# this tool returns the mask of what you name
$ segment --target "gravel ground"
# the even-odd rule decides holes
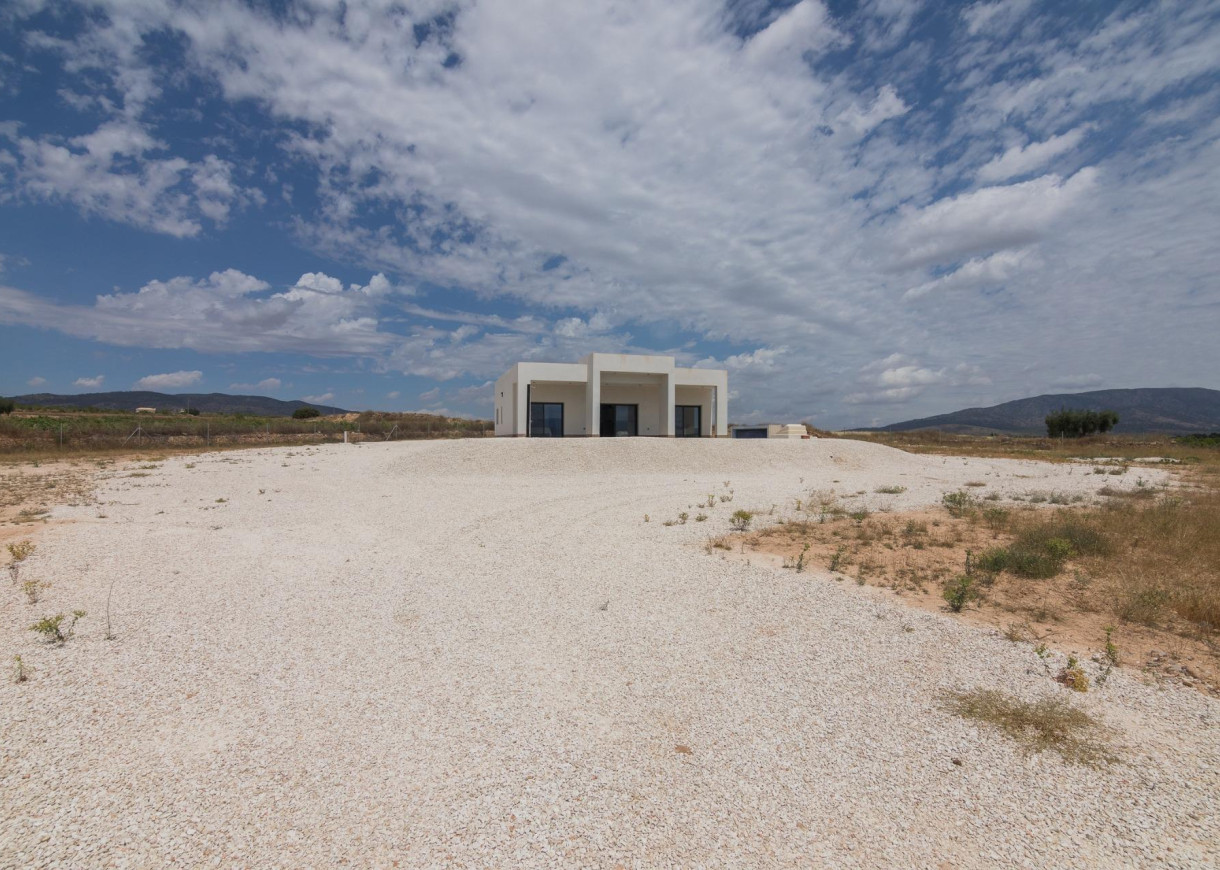
[[[866,492],[861,503],[902,508],[934,503],[969,480],[988,481],[988,491],[1087,493],[1122,480],[1077,466],[920,456],[851,441],[762,442],[611,440],[499,440],[271,449],[171,459],[157,469],[120,471],[102,482],[96,507],[56,509],[76,522],[47,529],[24,572],[54,583],[36,606],[6,586],[0,616],[0,655],[22,654],[32,679],[0,686],[0,867],[320,866],[871,867],[1215,867],[1220,839],[1220,705],[1194,691],[1157,689],[1124,672],[1077,701],[1116,729],[1123,762],[1103,770],[1067,765],[1055,754],[1025,756],[1007,739],[944,712],[937,699],[943,688],[998,687],[1028,698],[1063,692],[1031,649],[940,615],[907,610],[875,590],[707,555],[704,540],[727,529],[729,509],[781,506],[813,488]],[[64,647],[42,645],[26,627],[38,616],[79,607],[89,613]],[[735,495],[705,522],[666,527],[660,522],[729,487]],[[113,640],[105,640],[106,596],[113,581]],[[908,487],[900,497],[872,493],[886,484]]]

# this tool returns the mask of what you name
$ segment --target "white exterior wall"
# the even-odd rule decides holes
[[[534,402],[555,402],[562,403],[564,407],[564,437],[586,436],[585,403],[586,384],[580,383],[538,382],[533,384],[530,393],[530,400]]]
[[[640,436],[674,436],[674,405],[700,404],[703,437],[727,437],[727,372],[719,370],[675,368],[673,356],[590,354],[577,364],[520,362],[495,381],[495,431],[497,436],[528,435],[528,400],[564,403],[564,436],[599,435],[601,403],[638,404],[638,429]]]
[[[638,405],[637,416],[637,427],[639,436],[658,436],[662,434],[661,414],[663,409],[661,399],[663,384],[659,382],[646,384],[623,384],[603,383],[601,389],[600,403],[633,404]],[[600,406],[598,412],[598,422],[600,427]]]
[[[675,390],[675,405],[691,406],[695,405],[700,406],[701,437],[711,437],[711,429],[715,422],[713,415],[713,388],[704,386],[698,386],[678,385]]]
[[[513,367],[496,381],[494,388],[494,428],[496,437],[511,436],[518,431],[516,416],[516,388],[517,366]]]

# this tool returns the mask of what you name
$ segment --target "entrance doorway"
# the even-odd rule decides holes
[[[701,437],[701,405],[676,405],[675,410],[675,437]]]
[[[612,404],[602,403],[600,414],[600,437],[615,437],[638,436],[638,404]]]
[[[564,412],[562,403],[550,403],[530,402],[530,426],[529,433],[530,437],[564,437]]]

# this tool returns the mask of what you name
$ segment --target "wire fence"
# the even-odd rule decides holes
[[[29,412],[0,416],[0,453],[150,449],[179,449],[286,444],[387,441],[487,437],[494,434],[491,421],[458,419],[429,415],[354,414],[352,419],[319,418],[302,420],[231,415],[203,415],[65,414]]]

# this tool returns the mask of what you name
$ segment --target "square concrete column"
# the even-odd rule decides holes
[[[586,389],[586,431],[589,437],[600,437],[600,398],[601,370],[594,365],[593,356],[588,365]]]
[[[714,387],[715,422],[714,437],[728,437],[728,413],[727,374],[722,383]]]
[[[516,419],[513,434],[517,436],[529,436],[529,423],[530,425],[528,398],[530,381],[524,379],[518,381],[515,385],[515,405]]]
[[[665,374],[660,385],[661,397],[661,418],[660,435],[664,437],[675,437],[676,433],[675,419],[676,399],[675,380],[673,374]]]

